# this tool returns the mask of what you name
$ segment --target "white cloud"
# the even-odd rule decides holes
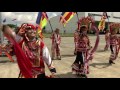
[[[6,20],[6,25],[7,23],[16,24],[27,23],[27,22],[35,24],[36,22],[36,20],[38,12],[2,12],[2,20],[6,18],[7,22]],[[61,14],[61,12],[47,12],[49,18],[52,18],[53,17]],[[15,21],[11,21],[14,19],[18,19]]]
[[[35,24],[36,22],[36,20],[38,12],[2,12],[2,20],[6,18],[7,22],[6,20],[6,24],[9,23],[13,24],[17,24],[20,25],[22,23],[27,23],[27,22]],[[61,14],[61,12],[47,12],[48,16],[50,19],[56,16]],[[120,16],[120,12],[114,12],[114,16]],[[94,13],[102,14],[102,12],[91,12]],[[111,15],[111,12],[108,12],[108,15]],[[15,21],[11,21],[14,19],[18,19]]]

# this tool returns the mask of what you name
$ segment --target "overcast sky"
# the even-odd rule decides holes
[[[36,21],[36,17],[37,19],[38,12],[2,12],[2,22],[6,17],[6,21],[5,24],[9,23],[14,24],[18,24],[19,26],[19,24],[28,22],[31,23],[35,23]],[[62,13],[60,12],[47,12],[49,18],[53,18],[51,17],[59,15]],[[11,20],[16,19],[18,20],[13,21]]]
[[[2,19],[3,21],[6,17],[6,23],[5,24],[9,23],[14,24],[16,24],[17,22],[18,25],[22,23],[28,22],[31,23],[35,23],[36,21],[37,16],[38,12],[2,12]],[[53,18],[51,17],[59,15],[62,13],[60,12],[47,12],[49,18]],[[114,12],[113,14],[116,16],[120,17],[120,12]],[[18,19],[15,21],[11,21],[14,19]],[[111,12],[108,12],[109,15],[111,15]],[[101,12],[95,12],[98,13],[103,13]]]

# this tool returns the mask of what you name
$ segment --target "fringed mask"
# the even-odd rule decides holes
[[[110,33],[114,32],[117,33],[120,27],[120,23],[112,23],[109,25],[110,31]]]
[[[89,29],[91,25],[94,21],[91,17],[85,17],[81,18],[78,22],[78,29],[81,31],[79,32],[83,32],[86,31],[86,33]]]

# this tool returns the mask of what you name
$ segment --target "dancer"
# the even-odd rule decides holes
[[[56,30],[52,33],[51,37],[52,41],[52,45],[51,49],[52,53],[52,60],[56,59],[55,58],[55,53],[57,58],[59,60],[61,60],[60,48],[61,38],[60,34],[59,33],[59,29],[57,27]]]
[[[14,61],[11,55],[10,54],[11,50],[12,51],[11,47],[9,47],[5,44],[4,43],[0,45],[0,54],[1,56],[3,52],[8,58],[9,58],[11,62],[15,62]]]
[[[119,24],[113,23],[111,24],[110,25],[110,46],[111,54],[109,60],[109,64],[115,64],[114,60],[116,60],[118,56],[119,48],[120,44],[119,46],[119,39],[117,35],[118,28],[120,28]],[[118,27],[117,28],[117,26],[118,26]]]
[[[20,76],[26,78],[46,78],[45,71],[45,66],[44,62],[45,62],[52,74],[52,77],[54,77],[55,72],[56,74],[56,69],[55,69],[51,60],[51,59],[48,49],[44,43],[43,41],[36,39],[36,32],[37,28],[33,25],[32,24],[28,24],[24,23],[26,24],[22,24],[19,31],[18,30],[18,35],[14,34],[11,28],[5,25],[3,27],[3,32],[6,37],[12,42],[14,46],[14,50],[17,58],[18,65],[20,69]]]
[[[74,54],[75,56],[77,53],[76,46],[77,48],[77,43],[80,31],[79,29],[76,29],[74,35],[74,41],[75,45]]]
[[[77,53],[76,58],[73,64],[72,65],[72,72],[74,72],[81,77],[87,78],[87,74],[89,74],[89,60],[92,60],[93,58],[93,54],[96,50],[98,46],[99,40],[99,34],[98,36],[99,30],[95,27],[94,22],[92,19],[93,18],[87,17],[86,18],[82,18],[80,19],[78,24],[78,28],[80,28],[80,30],[78,40],[76,49]],[[87,34],[88,29],[89,31],[88,26],[91,22],[92,24],[92,25],[96,31],[97,38],[96,41],[94,48],[92,48],[92,45],[91,47],[89,36]]]
[[[104,48],[104,51],[108,50],[109,46],[110,39],[109,36],[110,35],[109,30],[106,29],[105,32],[105,38],[106,44]]]

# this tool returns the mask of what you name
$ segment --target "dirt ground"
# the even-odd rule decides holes
[[[114,62],[117,63],[113,65],[109,65],[108,62],[110,54],[110,50],[104,52],[103,50],[104,48],[105,43],[104,38],[104,37],[102,34],[100,37],[100,41],[99,46],[96,53],[95,52],[94,58],[92,62],[90,62],[90,75],[89,73],[88,78],[120,78],[120,53],[116,61]],[[57,71],[56,76],[58,78],[80,78],[72,74],[71,70],[71,66],[75,59],[75,56],[73,55],[74,47],[73,37],[62,37],[61,50],[62,60],[53,60],[54,66],[55,66]],[[18,78],[19,70],[19,69],[16,62],[13,63],[9,61],[7,57],[0,57],[0,78]],[[50,52],[51,52],[51,40],[49,38],[45,38],[44,40]],[[96,37],[94,36],[90,36],[92,46],[93,44],[94,46],[95,39]],[[46,74],[49,75],[50,75],[50,73],[47,67],[46,70]]]

